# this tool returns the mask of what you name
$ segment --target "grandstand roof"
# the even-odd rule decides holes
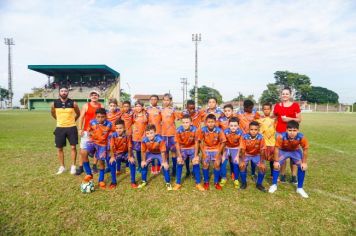
[[[98,74],[103,75],[107,75],[109,74],[114,76],[115,77],[119,77],[120,73],[114,70],[106,65],[28,65],[28,69],[50,76],[63,75],[69,75],[67,76],[76,75],[84,76],[89,75],[96,75]]]

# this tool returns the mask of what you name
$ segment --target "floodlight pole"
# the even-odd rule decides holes
[[[201,35],[200,33],[198,34],[192,34],[192,40],[195,44],[195,96],[194,94],[195,102],[195,107],[198,107],[198,42],[202,41],[201,40]]]
[[[11,46],[15,44],[14,43],[13,38],[4,38],[4,42],[8,47],[8,85],[9,99],[8,106],[11,110],[12,106],[13,93],[12,86],[12,72],[11,55]]]
[[[187,98],[187,78],[181,78],[182,89],[183,95],[183,107],[184,109],[184,105]]]

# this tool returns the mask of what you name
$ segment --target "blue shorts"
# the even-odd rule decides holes
[[[261,162],[261,158],[260,155],[255,155],[257,156],[246,156],[245,161],[246,166],[250,160],[252,162],[256,165],[257,165]]]
[[[95,156],[96,159],[101,160],[106,160],[107,157],[109,152],[107,146],[101,146],[96,144],[92,142],[87,142],[85,147],[84,150],[88,151],[89,155]]]
[[[206,158],[203,160],[206,164],[210,164],[209,163],[214,161],[216,160],[216,156],[218,152],[216,151],[205,151]]]
[[[303,155],[302,150],[290,151],[284,151],[280,149],[279,150],[279,160],[278,162],[282,165],[286,160],[286,159],[290,158],[293,163],[294,164],[299,166],[301,163],[301,162]]]
[[[181,149],[181,151],[182,159],[185,161],[188,157],[191,161],[194,157],[195,151],[194,147],[193,149]]]
[[[139,141],[132,141],[132,149],[136,151],[141,151],[141,142]]]
[[[163,136],[164,142],[165,140],[166,148],[167,151],[176,152],[175,141],[175,137],[173,136]]]
[[[161,163],[163,163],[163,159],[161,154],[149,153],[150,152],[146,153],[146,166],[148,166],[153,160],[157,160]]]
[[[238,157],[239,152],[239,148],[225,148],[225,150],[222,157],[222,162],[223,162],[227,159],[231,158],[231,161],[236,164],[240,163],[239,162],[239,155]]]

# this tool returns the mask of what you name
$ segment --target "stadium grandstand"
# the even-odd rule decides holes
[[[89,101],[88,95],[91,90],[96,90],[100,92],[100,102],[106,103],[106,99],[113,98],[120,99],[120,73],[105,65],[28,65],[28,69],[38,72],[47,76],[49,81],[41,88],[28,95],[28,100],[27,105],[29,110],[50,110],[51,103],[58,98],[58,88],[62,85],[66,85],[70,91],[69,97],[77,102],[80,108],[85,103]]]

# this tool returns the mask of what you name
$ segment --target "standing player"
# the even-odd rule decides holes
[[[156,129],[156,133],[161,135],[162,126],[161,121],[162,123],[161,107],[158,106],[158,103],[159,99],[158,95],[151,95],[150,100],[150,106],[146,107],[146,110],[148,114],[148,124],[152,124],[155,125]],[[159,173],[161,168],[161,164],[159,162],[157,166],[154,160],[152,163],[151,170],[151,171],[153,174],[157,174]]]
[[[132,136],[133,146],[133,150],[135,150],[138,163],[141,167],[141,143],[144,136],[146,127],[148,122],[148,115],[146,111],[144,109],[144,104],[140,101],[136,101],[135,104],[135,110],[133,116],[133,127]]]
[[[135,161],[133,157],[132,148],[132,144],[131,137],[126,134],[124,120],[118,119],[115,123],[115,130],[110,137],[110,149],[111,151],[110,168],[112,176],[115,176],[115,185],[116,183],[116,163],[119,162],[119,163],[124,162],[128,162],[130,170],[131,182],[131,188],[137,188],[135,180]],[[118,166],[121,164],[117,164]]]
[[[270,166],[271,176],[273,175],[273,160],[274,156],[275,140],[276,131],[275,130],[275,120],[271,117],[272,105],[271,103],[266,103],[262,106],[264,115],[260,117],[257,121],[259,122],[260,126],[260,133],[263,135],[266,145],[265,159],[270,162]]]
[[[70,174],[75,174],[76,171],[75,168],[77,153],[76,145],[78,144],[78,131],[76,125],[76,121],[80,115],[80,111],[76,102],[68,98],[68,94],[69,92],[67,87],[62,86],[59,90],[59,99],[55,100],[51,107],[51,113],[57,124],[54,132],[55,136],[55,143],[58,150],[58,158],[61,166],[59,168],[57,174],[61,174],[65,171],[64,162],[64,156],[63,147],[66,146],[66,138],[69,142],[71,147],[71,154],[72,162]]]
[[[224,130],[224,134],[226,138],[226,144],[224,152],[222,157],[221,176],[220,186],[224,186],[227,180],[226,175],[227,175],[226,166],[227,168],[227,163],[230,162],[231,173],[232,172],[233,172],[232,179],[234,180],[234,184],[235,188],[238,188],[239,184],[238,177],[239,179],[239,152],[240,142],[243,135],[243,133],[241,129],[239,129],[239,125],[238,120],[236,117],[232,117],[229,121],[229,128],[228,128]]]
[[[214,114],[217,119],[223,114],[223,110],[222,112],[221,109],[217,107],[217,98],[215,97],[210,97],[208,100],[208,105],[207,103],[208,108],[205,111],[205,115],[204,119],[206,119],[206,116],[210,114]]]
[[[200,129],[198,139],[202,153],[203,167],[204,186],[205,190],[209,190],[209,167],[211,162],[215,163],[214,164],[214,185],[217,190],[221,190],[222,188],[219,183],[220,173],[221,155],[224,149],[226,140],[222,130],[216,126],[216,118],[214,114],[209,114],[206,118],[206,126]]]
[[[262,185],[265,173],[266,167],[264,163],[265,161],[264,155],[266,147],[263,137],[259,132],[259,126],[258,122],[254,121],[249,124],[249,133],[245,134],[241,140],[240,151],[241,152],[240,159],[241,157],[240,164],[240,174],[242,182],[240,189],[246,189],[247,185],[246,173],[246,169],[249,161],[253,162],[259,169],[256,187],[259,191],[265,192],[266,190],[264,186]]]
[[[89,126],[90,121],[95,118],[95,112],[97,109],[102,107],[102,105],[99,101],[99,94],[96,90],[92,90],[89,94],[90,102],[87,103],[83,105],[81,110],[79,119],[78,120],[78,127],[79,135],[81,136],[80,145],[81,150],[80,151],[79,167],[76,172],[76,175],[80,175],[83,171],[83,165],[82,158],[89,155],[88,154],[86,150],[86,147],[89,140],[88,132]],[[97,161],[98,160],[94,159],[93,164],[93,172],[97,174],[97,164],[96,166]]]
[[[142,169],[142,183],[137,188],[144,188],[147,184],[147,179],[148,165],[155,160],[158,160],[163,165],[163,169],[164,179],[166,183],[166,187],[168,191],[173,190],[173,189],[170,183],[169,167],[166,156],[166,145],[161,135],[156,134],[155,126],[151,124],[152,125],[147,125],[146,130],[146,135],[143,140],[141,145],[142,155],[142,161],[141,165]]]
[[[252,121],[255,121],[260,118],[260,115],[254,107],[254,103],[250,100],[245,100],[243,104],[243,110],[240,110],[237,114],[237,116],[239,120],[239,124],[241,129],[245,134],[249,133],[249,126]],[[251,176],[254,181],[255,179],[255,169],[256,167],[254,163],[252,161],[251,163]]]
[[[192,100],[188,100],[187,102],[186,109],[182,111],[182,116],[187,115],[188,115],[191,117],[193,126],[194,126],[199,129],[201,127],[201,123],[204,121],[205,113],[204,111],[199,109],[195,107],[195,102]]]
[[[166,93],[168,94],[164,94],[163,99],[163,106],[161,110],[162,124],[162,136],[164,139],[166,144],[166,148],[167,154],[166,152],[167,161],[169,161],[169,154],[171,151],[172,157],[172,161],[173,165],[172,176],[175,176],[176,172],[177,158],[175,143],[174,139],[176,131],[175,120],[179,118],[179,114],[172,106],[172,98],[171,94]]]
[[[88,130],[89,140],[85,148],[86,153],[90,153],[91,154],[96,156],[94,157],[98,160],[99,170],[100,168],[98,181],[100,189],[106,189],[106,185],[104,181],[105,167],[105,162],[107,157],[108,147],[108,137],[112,130],[112,123],[106,119],[106,110],[103,108],[98,108],[95,113],[96,114],[95,119],[90,121]],[[87,175],[85,176],[84,181],[89,181],[93,178],[88,159],[88,155],[83,155],[83,164],[85,171]],[[116,176],[115,172],[112,176],[112,182],[109,189],[114,189],[116,186]]]
[[[269,193],[274,193],[277,189],[277,182],[281,165],[282,165],[289,157],[293,164],[298,165],[298,184],[296,192],[304,198],[308,198],[308,194],[304,191],[303,186],[305,176],[305,172],[307,169],[307,163],[308,151],[309,145],[307,140],[302,133],[299,132],[299,123],[295,120],[287,122],[287,131],[278,136],[276,142],[274,157],[274,162],[273,179],[271,187],[269,189]]]
[[[178,127],[175,135],[175,143],[178,157],[178,161],[176,177],[176,184],[173,189],[177,190],[181,188],[181,178],[184,162],[188,161],[192,161],[193,167],[193,171],[195,179],[196,184],[196,188],[201,191],[205,191],[204,187],[201,184],[201,180],[198,151],[199,149],[199,144],[197,135],[198,131],[196,127],[192,125],[191,118],[189,115],[184,115],[182,119],[182,126]]]

